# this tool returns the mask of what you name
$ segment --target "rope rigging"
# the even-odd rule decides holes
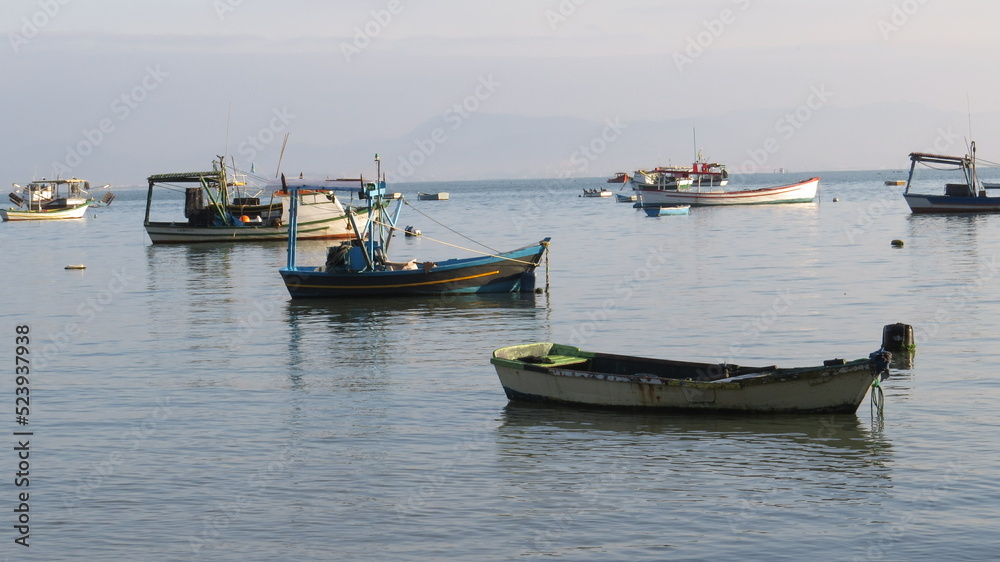
[[[409,207],[429,220],[464,238],[474,243],[484,247],[495,253],[499,253],[499,251],[487,245],[472,239],[469,237],[453,229],[431,217],[410,204],[409,202],[404,199],[403,202]]]
[[[525,264],[531,264],[532,262],[498,255],[495,253],[490,253],[461,246],[433,238],[421,234],[420,237],[428,240],[458,249],[485,256]],[[372,223],[380,226],[392,228],[399,231],[398,227],[393,227],[389,223],[384,223],[375,219],[371,219]],[[499,252],[483,244],[479,244],[488,248],[494,252]],[[549,243],[543,241],[542,245],[547,247]],[[457,234],[462,235],[453,230],[449,229]],[[469,238],[464,236],[462,237]]]

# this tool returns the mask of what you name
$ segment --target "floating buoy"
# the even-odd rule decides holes
[[[833,198],[833,202],[839,202],[839,198],[835,197]]]
[[[911,351],[915,350],[915,346],[912,326],[901,323],[897,323],[884,326],[883,331],[882,348],[889,351]]]
[[[421,233],[420,230],[412,226],[407,226],[405,229],[405,236],[420,236]]]
[[[895,239],[891,241],[891,245],[894,247],[902,247],[904,246],[904,242],[899,239]]]
[[[82,264],[70,264],[72,265],[68,265],[63,269],[70,270],[81,270],[86,269],[86,266]]]

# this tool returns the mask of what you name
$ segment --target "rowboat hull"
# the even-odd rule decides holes
[[[639,188],[640,201],[644,205],[664,205],[685,204],[695,206],[764,204],[800,203],[813,201],[817,195],[819,178],[815,177],[798,183],[783,186],[750,190],[734,191],[688,191]]]
[[[545,253],[548,243],[547,239],[537,244],[494,256],[450,260],[436,263],[414,264],[414,269],[357,272],[341,271],[325,271],[319,267],[281,268],[280,273],[292,298],[330,298],[414,295],[469,294],[478,293],[501,293],[532,290],[534,270]]]
[[[89,200],[80,204],[64,208],[55,209],[29,210],[7,209],[0,209],[0,217],[3,221],[54,220],[79,219],[84,217],[90,204]]]
[[[869,359],[861,359],[831,366],[779,369],[772,367],[758,368],[652,359],[581,351],[574,347],[548,343],[538,343],[501,348],[495,351],[491,359],[508,399],[515,401],[540,402],[589,407],[758,413],[854,413],[877,375]],[[708,380],[722,375],[724,371],[732,376]]]
[[[914,194],[904,194],[904,198],[914,214],[946,213],[1000,213],[1000,197],[982,197]]]

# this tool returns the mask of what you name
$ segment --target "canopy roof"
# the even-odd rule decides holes
[[[210,171],[208,172],[197,172],[175,173],[156,174],[148,177],[150,183],[164,182],[193,183],[201,183],[205,180],[218,180],[221,171]]]

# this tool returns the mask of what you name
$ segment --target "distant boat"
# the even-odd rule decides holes
[[[613,191],[602,188],[600,189],[588,189],[584,188],[581,197],[600,197],[598,198],[610,197],[613,195]]]
[[[612,177],[606,180],[607,183],[620,184],[625,184],[629,182],[631,178],[627,172],[619,172]]]
[[[671,189],[662,189],[647,187],[638,190],[641,207],[685,204],[697,206],[765,204],[812,202],[817,194],[820,178],[815,177],[797,183],[788,185],[747,190],[721,191],[702,191]]]
[[[643,209],[648,216],[653,217],[675,215],[682,215],[689,214],[690,205],[666,205],[662,206],[651,206],[643,207]]]
[[[883,185],[890,186],[902,186],[906,184],[906,180],[885,180]]]
[[[699,153],[698,159],[690,167],[678,166],[657,167],[651,170],[636,170],[630,180],[635,189],[653,186],[661,188],[682,188],[688,186],[700,188],[722,187],[728,184],[729,175],[724,164],[706,162]]]
[[[418,200],[449,200],[450,197],[448,192],[429,193],[420,192],[418,195]]]
[[[375,175],[381,179],[364,187],[368,216],[372,217],[364,229],[356,226],[353,212],[348,215],[357,235],[350,241],[328,249],[326,264],[319,266],[296,266],[296,236],[289,235],[286,267],[279,271],[284,283],[292,298],[348,298],[404,295],[408,296],[487,293],[534,292],[534,271],[547,251],[550,239],[546,238],[535,244],[504,253],[484,253],[478,257],[433,262],[389,261],[388,253],[403,200],[397,202],[394,212],[390,214],[382,202],[387,189],[380,171]],[[291,223],[294,227],[298,206],[294,188],[292,188]]]
[[[981,183],[976,172],[976,145],[973,141],[970,145],[970,155],[960,157],[918,153],[910,153],[911,166],[903,196],[913,214],[946,213],[1000,213],[1000,196],[988,196],[988,184]],[[944,194],[923,194],[913,192],[916,183],[921,183],[915,172],[916,164],[953,166],[959,173],[956,182],[944,183]]]
[[[156,174],[148,177],[148,189],[144,226],[153,244],[286,240],[288,236],[290,195],[286,184],[267,184],[251,195],[246,177],[230,173],[223,158],[218,158],[211,171]],[[302,209],[299,214],[298,236],[303,239],[347,239],[354,236],[347,218],[347,209],[336,194],[341,193],[354,197],[366,183],[364,179],[315,179],[297,178],[287,181],[282,175],[282,181],[295,184]],[[154,221],[151,217],[155,188],[185,191],[184,220]],[[258,195],[270,190],[269,198],[263,202]]]
[[[94,203],[89,193],[91,186],[88,181],[76,178],[71,179],[39,180],[30,182],[24,187],[14,183],[15,190],[9,194],[9,200],[19,208],[0,209],[0,218],[5,221],[46,220],[79,219],[84,217],[88,208]],[[98,189],[110,187],[106,185]]]
[[[633,190],[648,189],[666,189],[673,190],[680,189],[691,186],[693,182],[690,178],[686,176],[688,170],[684,168],[664,168],[660,167],[652,170],[636,170],[630,180]]]
[[[638,200],[638,196],[633,194],[632,195],[628,195],[617,193],[615,195],[616,201],[622,203],[635,202]]]
[[[687,362],[584,351],[572,346],[549,343],[532,343],[501,348],[494,351],[491,359],[505,393],[510,401],[543,402],[568,406],[631,409],[757,413],[854,413],[873,384],[888,375],[891,354],[882,350],[870,354],[869,358],[850,361],[835,359],[826,361],[820,366],[781,368],[774,366],[753,367],[728,364]]]

